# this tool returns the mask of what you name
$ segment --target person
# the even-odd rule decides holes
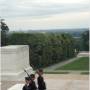
[[[37,90],[37,89],[34,79],[35,81],[35,76],[36,75],[32,74],[30,76],[32,82],[31,85],[31,89],[33,90]]]
[[[25,85],[24,85],[22,90],[31,90],[30,84],[32,83],[32,79],[31,81],[30,77],[25,77]]]
[[[38,90],[46,90],[46,86],[43,76],[43,70],[42,69],[38,69],[36,73],[38,74],[37,82],[38,84]]]

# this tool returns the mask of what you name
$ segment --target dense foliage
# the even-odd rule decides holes
[[[17,32],[16,34],[16,32],[8,34],[9,29],[5,22],[4,23],[2,18],[0,21],[1,33],[1,44],[2,46],[7,45],[29,45],[30,53],[30,64],[34,67],[32,68],[36,68],[45,67],[59,62],[73,57],[78,53],[76,52],[80,50],[84,50],[88,51],[89,49],[89,31],[87,31],[83,33],[81,38],[74,39],[70,34],[67,34],[58,32],[50,33],[52,32],[48,33],[49,32],[42,33],[44,32],[40,33],[41,32],[37,33],[31,33]]]
[[[65,60],[69,58],[74,57],[75,53],[74,52],[74,39],[68,34],[48,33],[13,33],[9,35],[8,40],[8,45],[18,45],[16,44],[21,45],[21,44],[28,45],[29,45],[30,49],[30,62],[34,68],[36,68],[45,67],[55,63],[57,63],[61,61]]]
[[[8,34],[7,36],[9,29],[5,22],[4,23],[4,19],[0,19],[0,23],[1,35],[1,46],[5,46],[7,43],[7,41],[8,37],[7,39]]]
[[[84,51],[89,51],[89,30],[84,32],[83,32],[81,36],[81,50]]]

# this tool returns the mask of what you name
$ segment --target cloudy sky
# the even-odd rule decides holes
[[[89,4],[89,0],[0,0],[0,17],[3,18],[4,18],[10,29],[11,30],[19,30],[36,29],[51,29],[68,28],[78,28],[89,27],[89,16],[90,12]]]

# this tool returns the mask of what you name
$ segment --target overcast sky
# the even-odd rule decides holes
[[[88,28],[90,23],[89,16],[90,12],[89,3],[90,5],[89,0],[0,0],[0,17],[3,18],[4,18],[10,29],[11,30],[19,30],[36,29],[51,29],[68,28],[81,28],[86,27]]]

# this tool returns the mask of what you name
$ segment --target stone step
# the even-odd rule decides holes
[[[47,89],[50,90],[89,90],[89,84],[88,80],[59,80],[61,79],[57,80],[53,79],[48,79],[50,80],[46,80],[47,85]],[[17,84],[8,89],[9,90],[22,90],[22,87],[25,85],[23,84]]]

